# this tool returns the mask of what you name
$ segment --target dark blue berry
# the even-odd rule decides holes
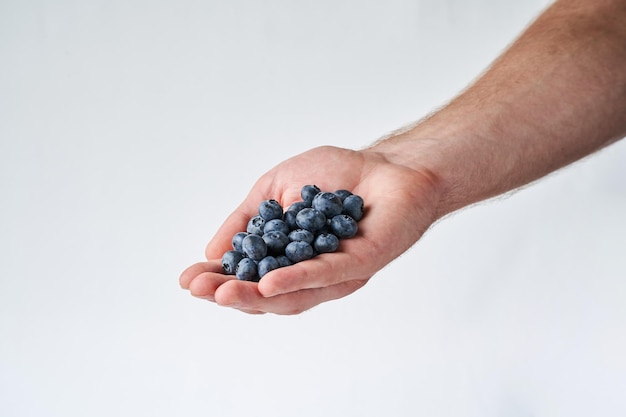
[[[325,224],[316,234],[327,233],[332,233],[332,231],[330,225],[331,220],[332,219],[328,218]]]
[[[312,247],[309,243],[302,241],[294,241],[289,243],[285,249],[285,254],[290,261],[296,263],[312,258],[314,252]]]
[[[331,218],[336,215],[341,214],[343,207],[342,201],[336,194],[329,192],[319,192],[314,198],[312,202],[312,208],[316,209],[324,214],[327,218]]]
[[[342,189],[334,192],[342,201],[346,199],[345,198],[353,194],[348,190]]]
[[[259,260],[258,267],[258,271],[259,279],[269,272],[280,267],[280,265],[278,261],[275,257],[271,256],[267,256],[260,261]]]
[[[266,200],[261,203],[258,210],[261,217],[266,221],[274,219],[281,219],[283,214],[283,210],[280,204],[276,200],[270,199],[272,200]]]
[[[256,261],[260,260],[267,255],[267,246],[264,240],[261,236],[254,234],[250,234],[244,238],[242,242],[242,248],[245,255],[249,258]]]
[[[357,222],[353,218],[348,215],[342,214],[335,216],[331,219],[330,226],[333,234],[342,239],[346,238],[350,238],[356,235],[358,229]]]
[[[299,227],[310,231],[315,233],[316,232],[323,228],[326,222],[326,218],[323,213],[313,208],[305,208],[298,213],[296,217],[296,223]]]
[[[295,211],[296,213],[303,209],[303,208],[310,207],[303,201],[297,201],[290,205],[286,211],[286,212],[291,211]]]
[[[283,216],[283,220],[288,226],[291,230],[295,229],[298,227],[296,223],[296,217],[298,212],[290,210],[289,210],[285,212]]]
[[[315,185],[306,185],[302,187],[301,192],[302,201],[304,201],[307,207],[311,207],[312,201],[315,196],[316,195],[321,191],[320,188]]]
[[[264,233],[266,233],[274,231],[279,231],[283,233],[288,234],[291,230],[287,223],[284,221],[280,219],[273,219],[265,222]]]
[[[249,220],[247,227],[247,231],[249,234],[253,234],[257,235],[262,236],[264,232],[265,221],[260,215],[256,215]]]
[[[289,233],[288,238],[292,241],[304,241],[310,244],[312,244],[314,240],[315,236],[311,231],[304,229],[295,229]]]
[[[352,195],[345,198],[343,205],[343,209],[342,213],[348,215],[358,222],[363,217],[364,207],[364,202],[361,196],[356,195]]]
[[[338,248],[339,244],[339,240],[337,236],[331,233],[323,233],[318,235],[315,239],[313,247],[319,253],[324,253],[335,252]]]
[[[242,243],[243,239],[249,234],[246,232],[239,232],[233,236],[232,243],[233,249],[240,252],[243,252],[242,245]]]
[[[338,250],[340,239],[353,237],[358,233],[357,221],[362,218],[364,209],[363,199],[347,190],[340,189],[333,193],[323,192],[315,185],[306,185],[301,190],[302,201],[295,202],[285,211],[276,200],[264,200],[259,207],[259,213],[250,219],[244,232],[237,233],[232,239],[233,250],[225,253],[222,258],[222,268],[226,274],[235,274],[237,278],[258,282],[262,276],[274,269],[312,258],[320,254]]]
[[[264,234],[262,238],[266,245],[269,253],[274,254],[279,254],[283,253],[285,248],[290,241],[290,240],[286,234],[280,231],[271,231]]]
[[[278,262],[280,267],[284,267],[289,266],[293,264],[292,262],[287,256],[283,255],[276,256],[276,258]]]
[[[222,260],[222,267],[225,274],[229,275],[233,275],[235,274],[238,263],[245,257],[243,253],[235,250],[231,250],[224,253]]]
[[[256,262],[249,258],[243,258],[238,264],[236,268],[236,274],[235,272],[236,277],[240,280],[250,281],[254,281],[258,280],[258,268]]]

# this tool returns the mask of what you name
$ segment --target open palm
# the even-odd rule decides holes
[[[382,155],[368,150],[357,151],[333,147],[319,147],[282,162],[259,179],[243,202],[226,220],[206,248],[207,261],[195,264],[185,270],[180,278],[181,286],[196,296],[250,313],[297,314],[323,302],[345,296],[360,288],[378,271],[415,243],[434,220],[435,194],[432,179],[428,175],[387,161]],[[234,234],[245,230],[249,219],[258,213],[259,203],[272,198],[285,207],[301,199],[300,190],[304,184],[314,184],[324,191],[347,189],[361,196],[365,202],[365,215],[359,223],[359,232],[354,238],[341,241],[339,251],[320,255],[312,259],[269,272],[259,283],[238,280],[231,276],[224,275],[221,268],[221,257],[225,251],[232,249],[231,240]]]

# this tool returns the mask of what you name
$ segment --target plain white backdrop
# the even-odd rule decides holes
[[[263,172],[294,154],[322,144],[359,148],[433,110],[471,82],[549,2],[545,0],[473,0],[317,1],[4,1],[0,2],[0,416],[261,416],[426,416],[495,417],[625,415],[626,380],[626,143],[621,142],[514,194],[461,211],[435,225],[419,243],[354,294],[294,317],[251,316],[194,298],[177,286],[181,270],[202,259],[205,244]]]

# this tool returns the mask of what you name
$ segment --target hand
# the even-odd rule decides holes
[[[414,244],[435,219],[435,207],[438,200],[436,181],[432,175],[389,162],[383,154],[370,150],[356,151],[332,147],[319,147],[287,160],[262,176],[253,187],[246,199],[226,220],[206,248],[206,261],[190,266],[180,277],[181,288],[190,290],[192,295],[249,313],[297,314],[323,302],[343,297],[362,287],[374,274]],[[323,191],[347,189],[361,196],[365,203],[365,215],[359,223],[359,232],[354,238],[341,240],[338,252],[322,254],[312,259],[269,272],[259,283],[238,280],[222,273],[221,258],[224,252],[232,249],[231,240],[235,233],[245,231],[249,219],[258,213],[258,205],[265,199],[275,199],[285,208],[300,199],[301,186],[314,183]]]

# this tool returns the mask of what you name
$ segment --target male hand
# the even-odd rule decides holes
[[[180,287],[190,290],[192,295],[249,313],[297,314],[323,302],[343,297],[362,287],[374,274],[414,244],[435,219],[435,208],[438,198],[433,175],[389,162],[384,155],[370,150],[357,151],[333,147],[320,147],[286,160],[262,176],[256,183],[244,201],[226,220],[206,248],[207,261],[192,265],[183,272],[180,278]],[[222,254],[232,248],[231,239],[237,232],[244,231],[250,218],[257,214],[259,205],[263,200],[275,199],[285,208],[300,199],[300,189],[307,184],[315,184],[323,191],[347,189],[361,196],[365,203],[365,213],[355,237],[341,241],[337,252],[321,254],[312,259],[274,270],[265,275],[259,283],[237,280],[233,275],[224,275],[221,265]]]

